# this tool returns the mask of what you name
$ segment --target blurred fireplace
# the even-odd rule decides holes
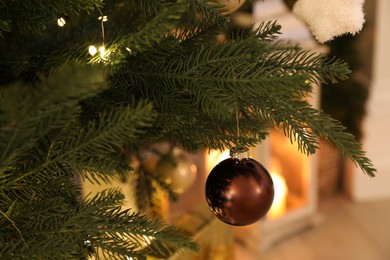
[[[299,151],[296,143],[291,144],[289,138],[285,137],[282,130],[272,130],[268,139],[261,145],[252,149],[252,157],[262,163],[269,171],[273,179],[275,188],[275,195],[274,202],[269,212],[260,225],[261,241],[262,248],[266,248],[291,236],[315,224],[318,218],[317,213],[316,157],[315,155],[309,156],[303,154]]]

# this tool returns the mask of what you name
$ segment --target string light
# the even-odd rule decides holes
[[[106,52],[105,46],[101,46],[98,48],[97,49],[94,45],[90,45],[88,49],[89,54],[92,56],[95,56],[99,51],[99,55],[101,59],[105,60],[109,54],[109,52]]]
[[[65,26],[66,22],[66,20],[62,17],[61,17],[57,19],[57,23],[59,27],[61,27]]]
[[[105,59],[106,55],[105,47],[103,46],[99,47],[100,58],[101,57],[103,59]]]
[[[103,22],[109,21],[108,20],[107,16],[101,15],[103,16],[99,16],[98,20],[101,20]]]
[[[92,46],[89,46],[88,51],[91,56],[93,56],[97,53],[97,49],[94,45],[90,45]]]
[[[92,56],[99,54],[100,59],[93,58],[92,60],[94,61],[101,62],[101,61],[105,62],[109,61],[109,57],[112,52],[116,51],[111,49],[112,50],[107,51],[106,49],[105,42],[105,30],[104,23],[108,21],[108,16],[104,15],[103,15],[102,11],[98,8],[96,9],[99,11],[100,15],[98,18],[101,24],[101,29],[102,45],[98,48],[93,45],[90,45],[88,49],[89,54]],[[131,48],[126,47],[126,49],[131,55],[132,51]]]
[[[93,45],[89,46],[88,51],[91,56],[95,56],[99,51],[99,54],[100,58],[104,61],[106,61],[108,56],[109,56],[110,52],[107,52],[105,46],[105,33],[104,22],[108,22],[108,18],[105,14],[104,16],[102,12],[99,8],[96,9],[99,11],[100,15],[97,19],[101,21],[102,43],[102,47],[101,45],[98,49]]]

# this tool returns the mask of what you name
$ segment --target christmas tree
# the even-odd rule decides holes
[[[83,178],[98,183],[142,173],[128,158],[158,142],[168,142],[189,151],[205,148],[219,149],[236,145],[252,146],[266,139],[270,127],[281,127],[288,138],[297,142],[300,150],[309,155],[314,153],[318,147],[317,136],[323,137],[354,161],[367,175],[374,176],[375,170],[358,143],[337,121],[312,107],[306,99],[311,95],[313,83],[335,83],[346,78],[350,71],[343,61],[302,50],[298,47],[276,40],[281,27],[276,23],[264,23],[257,27],[229,32],[228,27],[230,18],[219,1],[191,0],[137,0],[8,1],[0,0],[1,87],[0,92],[0,259],[84,259],[91,255],[101,255],[105,258],[142,259],[147,255],[168,256],[178,250],[188,249],[196,250],[196,244],[174,227],[137,212],[120,208],[123,197],[119,190],[111,189],[82,199],[79,182]],[[164,185],[157,176],[147,176],[147,181],[154,181],[173,195],[169,185]],[[140,194],[149,194],[152,190],[135,185]],[[240,136],[236,134],[236,114],[240,118]]]

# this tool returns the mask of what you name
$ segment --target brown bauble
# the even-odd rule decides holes
[[[266,215],[272,204],[274,196],[274,186],[270,175],[266,169],[258,162],[250,158],[238,159],[230,158],[221,162],[213,168],[208,177],[206,183],[206,200],[211,210],[219,219],[228,224],[238,226],[242,226],[251,224],[257,221]]]

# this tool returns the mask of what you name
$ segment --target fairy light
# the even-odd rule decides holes
[[[62,17],[61,17],[57,19],[57,23],[59,27],[64,27],[66,23],[66,20]]]
[[[96,55],[97,51],[97,49],[94,45],[90,45],[92,46],[89,46],[88,51],[91,56],[92,56]]]
[[[108,20],[107,16],[102,15],[100,16],[99,16],[98,20],[101,20],[103,22],[109,21]]]
[[[94,56],[99,53],[101,60],[106,61],[110,53],[106,51],[105,42],[105,32],[104,23],[108,21],[108,18],[105,14],[104,16],[102,12],[99,8],[96,9],[99,11],[100,15],[98,18],[99,21],[101,21],[101,29],[102,45],[99,47],[98,48],[93,45],[90,45],[88,49],[89,54],[92,56]]]
[[[104,44],[103,46],[100,46],[99,49],[100,57],[103,59],[105,59],[106,55],[106,52]]]

